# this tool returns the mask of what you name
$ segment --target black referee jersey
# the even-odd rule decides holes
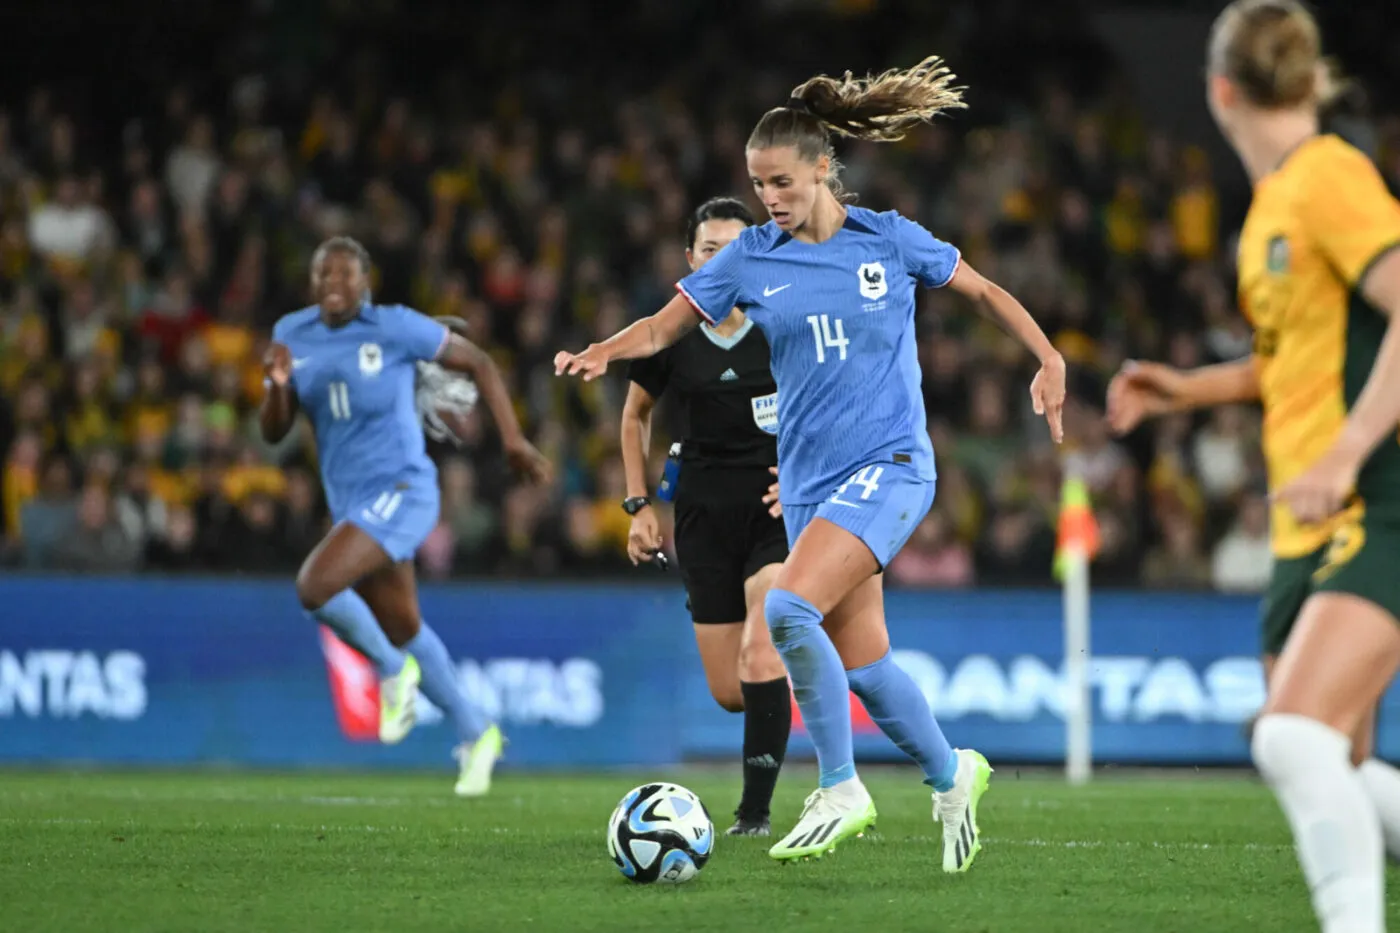
[[[767,468],[777,464],[777,388],[771,373],[769,342],[751,320],[746,320],[731,337],[722,337],[703,324],[672,346],[651,357],[630,362],[629,378],[656,399],[669,390],[678,400],[682,443],[681,466],[676,495],[678,508],[684,500],[761,496],[773,479]]]

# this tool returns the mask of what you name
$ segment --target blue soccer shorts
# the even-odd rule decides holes
[[[364,531],[380,545],[395,563],[411,560],[438,522],[440,510],[440,495],[436,484],[422,486],[403,484],[396,484],[380,492],[360,500],[341,517]]]
[[[934,499],[935,482],[920,476],[911,465],[891,462],[869,464],[855,472],[824,501],[816,504],[783,504],[783,514],[790,548],[794,546],[803,529],[815,518],[823,518],[854,534],[872,551],[881,569],[897,554],[927,513]]]

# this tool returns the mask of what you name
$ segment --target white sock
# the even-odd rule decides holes
[[[1362,763],[1357,770],[1362,782],[1378,816],[1386,852],[1391,858],[1400,861],[1400,769],[1386,762],[1370,757]]]
[[[1384,852],[1378,818],[1360,776],[1350,763],[1350,738],[1315,720],[1292,714],[1270,714],[1259,718],[1253,733],[1252,750],[1254,762],[1274,792],[1291,825],[1299,858],[1323,933],[1384,933]]]

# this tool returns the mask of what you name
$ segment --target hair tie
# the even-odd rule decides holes
[[[807,114],[812,113],[808,105],[803,99],[795,97],[790,97],[783,106],[783,108]]]

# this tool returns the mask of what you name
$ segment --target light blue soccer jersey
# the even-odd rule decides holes
[[[415,405],[416,363],[438,358],[450,334],[443,324],[404,306],[365,304],[356,318],[336,329],[325,325],[315,305],[283,316],[273,328],[273,339],[289,347],[292,357],[292,387],[314,430],[323,483],[333,519],[390,523],[403,493],[436,501],[437,469],[427,454],[424,436]]]
[[[942,287],[952,279],[960,259],[958,250],[897,213],[850,207],[843,228],[819,245],[796,240],[772,222],[748,229],[677,286],[699,313],[712,323],[724,318],[735,305],[744,310],[768,338],[779,401],[779,469],[783,505],[823,502],[859,469],[880,461],[907,464],[918,478],[935,479],[933,452],[927,431],[914,326],[916,286]]]

